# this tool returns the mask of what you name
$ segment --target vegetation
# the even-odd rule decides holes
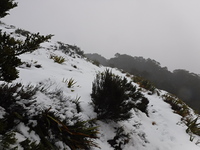
[[[15,33],[26,37],[31,34],[30,32],[22,29],[17,29],[16,28]]]
[[[98,130],[96,126],[93,126],[94,120],[83,120],[75,115],[71,118],[61,119],[55,111],[51,111],[51,107],[43,110],[37,109],[36,96],[36,92],[41,92],[50,98],[58,99],[62,102],[65,98],[62,96],[62,92],[58,91],[49,93],[42,85],[36,87],[29,85],[25,87],[20,84],[11,85],[5,84],[0,86],[0,106],[6,111],[4,118],[0,119],[0,134],[4,136],[0,136],[0,149],[12,149],[17,141],[14,134],[18,133],[21,134],[20,130],[16,130],[16,128],[19,124],[23,124],[30,129],[29,132],[34,131],[41,141],[38,143],[32,141],[28,138],[20,142],[20,144],[24,149],[31,150],[33,149],[56,150],[58,149],[57,141],[62,141],[65,145],[69,147],[73,150],[80,149],[88,149],[93,146],[98,147],[93,139],[97,138]],[[79,98],[75,100],[68,100],[70,101],[76,103],[76,109],[80,111],[80,107],[78,102]],[[34,110],[34,113],[30,113],[30,110]]]
[[[17,3],[14,2],[14,0],[1,0],[0,3],[0,18],[2,18],[9,14],[8,12],[11,8],[12,9],[17,6]]]
[[[66,83],[68,88],[72,88],[76,83],[74,79],[70,78],[69,80],[67,79],[63,79],[63,82]]]
[[[198,74],[192,73],[186,70],[179,69],[172,72],[171,72],[166,68],[168,67],[161,67],[160,63],[152,59],[146,59],[142,57],[133,57],[129,55],[121,54],[117,54],[116,57],[107,60],[101,56],[100,56],[96,54],[87,54],[86,56],[91,59],[99,61],[102,64],[107,66],[116,67],[130,73],[131,74],[141,77],[148,80],[149,81],[156,87],[160,89],[162,89],[177,96],[185,102],[191,107],[197,111],[200,112],[200,103],[199,99],[200,95],[199,88],[200,90],[200,77]]]
[[[140,87],[145,89],[151,92],[151,94],[154,94],[155,93],[155,89],[156,89],[154,85],[153,86],[153,82],[152,84],[151,82],[147,80],[142,78],[143,77],[134,76],[133,79],[134,82],[138,84],[139,84]]]
[[[192,138],[192,134],[199,135],[200,137],[200,123],[197,123],[198,119],[199,119],[198,117],[194,119],[193,118],[191,114],[190,115],[190,110],[189,106],[188,106],[180,99],[172,95],[168,94],[162,96],[165,102],[169,103],[174,111],[176,113],[182,116],[182,120],[188,128],[187,127],[186,131]]]
[[[61,56],[51,55],[50,54],[50,59],[53,59],[54,61],[55,62],[61,64],[65,62],[65,58]]]
[[[115,137],[113,139],[106,141],[116,150],[123,150],[124,145],[125,145],[129,142],[130,138],[130,137],[129,133],[125,133],[123,127],[118,127],[120,128],[117,128],[115,133],[116,133]]]
[[[6,81],[9,82],[18,78],[18,72],[16,68],[18,66],[22,64],[21,60],[16,56],[29,52],[32,52],[38,48],[39,48],[40,43],[41,43],[50,39],[52,35],[44,36],[40,36],[38,32],[38,34],[32,34],[27,36],[25,40],[26,41],[17,40],[10,36],[5,33],[2,33],[0,30],[0,46],[1,44],[0,51],[0,80]]]
[[[102,73],[97,73],[96,78],[93,83],[91,96],[94,108],[94,110],[97,114],[97,119],[104,120],[112,120],[117,121],[130,119],[132,114],[131,114],[130,110],[133,108],[137,108],[146,113],[146,109],[148,104],[148,100],[145,98],[143,96],[139,91],[136,91],[136,87],[133,86],[131,82],[128,82],[126,78],[123,78],[123,79],[119,76],[112,74],[111,70],[106,70],[106,71]]]
[[[84,57],[84,53],[80,48],[75,45],[71,45],[60,42],[56,42],[59,44],[58,49],[61,50],[62,50],[62,52],[66,53],[64,54],[69,54],[71,56],[75,56],[73,55],[77,54],[82,57]]]

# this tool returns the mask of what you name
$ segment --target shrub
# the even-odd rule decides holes
[[[31,34],[30,32],[22,29],[16,29],[15,32],[17,34],[19,34],[26,37]]]
[[[147,104],[143,104],[143,101],[139,102],[143,97],[143,95],[138,91],[136,91],[136,87],[131,84],[133,83],[129,82],[128,82],[126,78],[123,78],[123,79],[119,76],[112,74],[112,72],[108,70],[106,70],[106,71],[102,73],[97,73],[96,78],[93,83],[91,96],[94,107],[94,110],[97,114],[97,119],[106,120],[112,120],[117,121],[130,119],[132,114],[131,114],[130,110],[133,108],[138,108],[140,109],[141,104],[147,106]]]
[[[106,141],[116,150],[122,150],[124,146],[124,145],[128,144],[128,143],[130,139],[130,135],[127,133],[125,133],[123,127],[118,127],[120,128],[117,128],[115,133],[116,133],[115,137],[113,139]]]
[[[18,57],[18,56],[27,52],[32,52],[37,49],[42,42],[46,41],[52,37],[52,35],[44,36],[40,36],[38,32],[38,34],[32,34],[27,36],[25,40],[26,41],[17,40],[12,37],[11,36],[1,32],[1,29],[0,32],[0,59],[0,80],[6,81],[9,82],[18,78],[18,72],[16,68],[17,66],[21,65],[21,61]]]
[[[14,3],[13,0],[1,0],[0,3],[0,18],[2,18],[9,14],[9,13],[6,12],[10,10],[11,9],[12,9],[17,6],[17,3]]]
[[[188,119],[186,124],[188,128],[186,130],[187,133],[192,133],[197,135],[200,136],[200,123],[197,123],[199,118],[197,117],[196,119],[192,120]]]
[[[182,100],[177,98],[177,97],[174,96],[169,94],[166,94],[162,96],[165,102],[166,102],[171,105],[171,107],[174,111],[176,113],[182,116],[183,117],[185,117],[189,115],[190,113],[189,108]]]
[[[61,64],[65,62],[65,58],[61,56],[50,55],[50,59],[53,59],[54,61],[55,62]]]
[[[154,85],[149,81],[145,79],[141,78],[143,77],[134,76],[133,79],[134,82],[138,84],[139,84],[140,87],[145,89],[151,91],[152,95],[153,94],[155,93],[155,89],[156,89]]]
[[[80,149],[88,149],[91,147],[98,147],[94,141],[97,137],[98,131],[97,127],[93,125],[95,120],[83,120],[79,117],[74,115],[69,118],[60,118],[59,110],[50,111],[51,109],[44,108],[44,111],[37,107],[39,105],[36,103],[35,96],[36,92],[41,92],[51,99],[57,99],[61,109],[69,106],[64,103],[66,101],[66,97],[63,96],[62,92],[58,90],[49,92],[45,86],[41,84],[35,87],[30,85],[24,87],[21,83],[12,85],[6,84],[0,85],[0,107],[2,107],[6,114],[0,120],[0,149],[11,149],[14,145],[16,149],[20,148],[15,144],[18,142],[23,149],[29,150],[38,149],[47,150],[51,150],[58,149],[57,141],[61,141],[65,145],[69,147],[73,150]],[[24,124],[28,128],[30,132],[34,131],[41,141],[37,143],[29,138],[19,142],[15,135],[18,131],[21,135],[22,134],[19,130],[15,129],[20,123]],[[79,104],[79,99],[78,97],[74,100],[69,100],[69,103],[75,103],[77,111],[78,112],[82,111]],[[32,121],[36,122],[35,125]]]
[[[70,118],[70,121],[76,122],[72,125],[69,124],[67,119],[63,121],[57,116],[56,116],[54,112],[50,112],[50,109],[44,111],[41,115],[35,116],[35,119],[37,119],[37,125],[34,127],[32,127],[40,137],[41,140],[44,146],[48,149],[56,149],[56,145],[54,143],[58,140],[62,141],[73,150],[82,149],[88,149],[94,146],[94,147],[98,147],[94,141],[92,140],[97,138],[97,136],[96,136],[98,132],[97,127],[93,127],[88,124],[90,124],[90,120],[86,121],[81,121],[78,117]],[[51,138],[54,137],[53,139]]]
[[[63,79],[62,83],[63,82],[66,83],[68,88],[72,88],[76,83],[74,79],[70,78],[69,80],[67,79]]]

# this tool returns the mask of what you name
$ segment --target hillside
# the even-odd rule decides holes
[[[102,56],[100,57],[99,55],[95,54],[86,54],[87,57],[92,60],[95,60],[100,63],[104,65],[118,68],[130,73],[144,78],[149,80],[150,81],[158,88],[167,91],[176,95],[198,112],[200,112],[200,103],[199,99],[200,95],[199,91],[200,85],[200,77],[198,74],[192,73],[186,70],[181,69],[177,69],[172,72],[167,69],[167,67],[161,67],[160,63],[150,58],[146,59],[142,57],[133,57],[129,55],[123,54],[116,54],[116,56],[107,60]]]
[[[117,69],[94,65],[84,57],[83,53],[78,47],[58,42],[49,41],[42,44],[40,48],[31,53],[26,53],[19,56],[23,63],[17,68],[19,72],[19,78],[10,83],[1,82],[0,92],[1,96],[0,101],[0,149],[4,149],[8,150],[13,149],[21,150],[36,149],[47,149],[58,150],[81,149],[80,142],[85,142],[82,149],[103,150],[130,150],[134,149],[139,150],[200,150],[200,127],[197,125],[200,121],[197,114],[183,102],[174,96],[165,91],[154,88],[150,90],[140,81],[133,82],[134,76],[124,73]],[[130,109],[132,116],[129,120],[117,121],[110,120],[104,121],[97,119],[97,115],[92,104],[91,96],[93,83],[97,74],[107,69],[112,70],[112,74],[130,81],[135,88],[137,92],[142,94],[149,102],[146,109],[146,113],[137,108]],[[1,23],[0,30],[9,34],[18,39],[24,39],[24,36],[16,33],[17,28]]]

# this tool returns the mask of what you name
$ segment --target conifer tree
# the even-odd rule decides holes
[[[39,48],[40,43],[46,41],[52,37],[52,35],[42,36],[38,34],[40,33],[28,35],[27,36],[25,40],[26,41],[17,40],[9,35],[5,34],[7,33],[2,33],[2,31],[0,31],[0,80],[9,82],[18,78],[18,72],[16,68],[18,66],[21,64],[21,61],[17,56],[27,52],[32,52],[38,48]]]
[[[0,29],[0,81],[5,81],[9,82],[18,78],[18,72],[16,68],[18,66],[21,64],[21,60],[16,56],[18,56],[27,52],[32,52],[37,49],[42,42],[46,41],[52,37],[52,35],[42,36],[38,34],[40,33],[34,34],[28,34],[26,37],[25,41],[18,40],[12,37],[4,32],[4,34]],[[8,13],[6,12],[13,8],[17,6],[17,2],[16,4],[13,0],[0,0],[0,18],[1,18],[5,17]]]
[[[9,14],[7,11],[10,11],[8,10],[12,9],[17,6],[17,3],[12,0],[0,0],[0,18],[2,18]]]

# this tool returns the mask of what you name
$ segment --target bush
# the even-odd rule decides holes
[[[51,55],[50,58],[51,59],[55,60],[53,61],[60,64],[61,64],[65,62],[65,58],[61,56],[57,56]]]
[[[0,3],[0,18],[2,18],[9,14],[9,13],[6,12],[10,10],[11,9],[12,9],[17,6],[17,3],[14,3],[13,0],[1,0]]]
[[[96,78],[93,83],[91,96],[94,107],[94,110],[97,114],[97,119],[104,120],[112,120],[117,121],[130,119],[132,114],[131,114],[130,110],[133,108],[138,108],[140,109],[141,104],[146,106],[147,108],[147,104],[143,104],[143,101],[140,100],[145,97],[138,91],[136,91],[136,87],[131,84],[133,83],[129,82],[128,82],[126,78],[123,78],[123,79],[119,76],[112,74],[112,72],[108,70],[106,70],[106,71],[102,73],[97,73]]]
[[[116,150],[122,150],[125,145],[129,143],[130,138],[130,134],[129,133],[125,133],[123,127],[118,127],[120,128],[117,128],[115,133],[116,133],[115,137],[113,139],[106,141]]]
[[[51,108],[42,110],[38,106],[35,95],[39,91],[47,96],[51,99],[57,99],[59,104],[63,108],[69,107],[64,102],[67,98],[63,96],[62,92],[58,90],[49,92],[45,86],[41,84],[35,87],[30,85],[24,87],[21,83],[11,85],[7,84],[0,85],[0,107],[2,107],[5,112],[2,119],[0,117],[0,149],[7,149],[11,150],[14,145],[17,150],[19,147],[15,145],[19,142],[14,133],[20,132],[18,133],[23,134],[15,128],[21,123],[29,129],[30,134],[33,130],[41,140],[39,142],[33,141],[28,137],[24,140],[19,143],[22,148],[28,150],[41,150],[55,150],[60,148],[56,144],[56,142],[61,141],[65,145],[69,147],[73,150],[80,149],[88,149],[91,147],[98,147],[94,141],[97,138],[98,130],[96,126],[94,126],[94,120],[83,120],[78,116],[75,115],[61,119],[57,109],[50,112]],[[81,111],[79,103],[79,97],[74,100],[68,99],[70,104],[75,103],[77,112]],[[37,122],[33,123],[32,121]]]
[[[26,37],[31,34],[30,32],[22,29],[17,29],[16,28],[15,33]]]
[[[155,93],[155,89],[156,89],[154,85],[149,81],[145,79],[141,78],[143,77],[134,76],[133,79],[134,82],[138,84],[139,84],[140,87],[145,89],[151,91],[151,94],[154,94]]]
[[[27,52],[32,52],[37,49],[42,42],[46,41],[52,37],[52,35],[42,36],[41,36],[38,34],[32,34],[27,36],[25,40],[26,41],[17,40],[12,37],[11,36],[1,32],[1,29],[0,31],[0,59],[0,80],[6,81],[9,82],[18,78],[18,72],[16,68],[18,66],[22,64],[20,59],[16,56],[18,56]]]

